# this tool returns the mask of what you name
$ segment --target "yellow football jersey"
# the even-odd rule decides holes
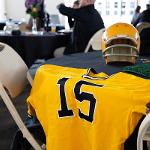
[[[138,122],[145,113],[145,105],[150,99],[150,80],[141,78],[133,75],[121,72],[115,74],[109,77],[103,73],[95,74],[94,71],[88,71],[85,69],[70,68],[52,65],[44,65],[38,69],[35,77],[32,90],[27,103],[33,107],[46,135],[46,150],[51,150],[124,150],[124,143],[129,136],[132,133]],[[30,114],[31,110],[29,110]]]

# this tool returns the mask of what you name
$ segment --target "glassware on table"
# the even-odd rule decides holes
[[[56,32],[56,26],[51,26],[51,32]]]
[[[37,31],[37,27],[36,18],[33,18],[32,21],[32,34],[37,34],[38,32]]]

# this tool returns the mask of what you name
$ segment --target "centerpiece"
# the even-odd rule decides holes
[[[38,16],[38,14],[40,10],[40,5],[41,5],[43,0],[26,0],[25,2],[25,6],[27,9],[27,11],[26,12],[31,15],[32,19],[32,31],[33,33],[37,32],[37,25],[36,21]]]

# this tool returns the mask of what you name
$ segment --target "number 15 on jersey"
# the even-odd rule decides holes
[[[83,92],[81,91],[81,87],[84,85],[90,86],[103,87],[103,85],[100,85],[89,82],[83,80],[79,80],[81,81],[78,81],[75,85],[73,90],[75,95],[76,100],[82,103],[83,101],[87,101],[91,104],[89,104],[89,109],[88,107],[89,112],[88,115],[84,114],[81,109],[78,109],[78,111],[79,117],[83,119],[92,123],[93,121],[95,109],[96,104],[96,100],[93,94],[91,93]],[[74,114],[73,110],[69,109],[67,105],[67,101],[66,97],[65,86],[66,82],[70,79],[68,78],[63,78],[59,80],[58,79],[57,85],[59,86],[60,98],[60,108],[61,108],[58,112],[58,116],[61,117],[73,116]]]

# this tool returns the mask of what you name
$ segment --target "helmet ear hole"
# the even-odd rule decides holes
[[[140,37],[138,32],[136,28],[133,26],[129,24],[125,23],[116,23],[107,28],[101,39],[102,49],[103,56],[105,59],[106,64],[108,64],[110,62],[129,62],[133,64],[136,63],[136,58],[138,57],[139,53],[140,41]]]

